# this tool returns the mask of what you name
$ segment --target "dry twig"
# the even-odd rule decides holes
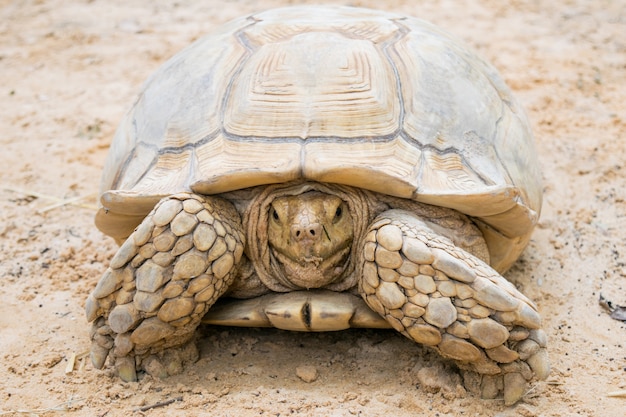
[[[626,398],[626,390],[621,390],[617,391],[610,392],[606,395],[609,397],[615,397]]]
[[[95,197],[95,194],[85,195],[87,196],[81,196],[69,199],[63,199],[34,191],[27,190],[11,187],[6,187],[5,185],[4,190],[16,193],[56,202],[56,203],[50,206],[37,210],[38,213],[43,213],[56,208],[68,205],[84,208],[92,210],[97,210],[96,205],[80,202],[83,200]]]
[[[182,396],[156,403],[151,405],[144,406],[137,409],[135,410],[141,412],[160,407],[166,406],[175,402],[184,400]]]

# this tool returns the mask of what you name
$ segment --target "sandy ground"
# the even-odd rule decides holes
[[[495,64],[528,111],[535,133],[544,177],[545,203],[541,221],[526,252],[506,276],[538,304],[549,336],[553,371],[547,382],[538,383],[516,407],[505,408],[501,400],[481,400],[455,386],[454,372],[439,358],[391,331],[351,331],[328,334],[305,334],[255,329],[203,328],[200,361],[181,375],[162,381],[146,377],[137,383],[121,383],[110,370],[94,370],[84,357],[89,347],[87,324],[83,314],[84,301],[115,251],[114,242],[97,231],[92,222],[101,168],[115,127],[145,78],[174,53],[217,24],[246,13],[295,2],[274,0],[252,1],[76,1],[60,0],[20,1],[0,0],[0,141],[2,160],[0,167],[0,414],[115,416],[122,415],[200,415],[223,416],[347,415],[518,416],[624,416],[626,398],[610,395],[626,389],[626,324],[610,318],[597,301],[601,293],[616,304],[626,304],[626,246],[623,238],[626,225],[626,112],[626,3],[622,0],[511,1],[508,5],[496,0],[423,2],[385,1],[385,8],[422,17],[447,28]],[[297,376],[305,365],[314,367],[318,378],[307,383]],[[442,375],[434,380],[417,377],[420,369]],[[353,5],[382,7],[381,1],[354,1]]]

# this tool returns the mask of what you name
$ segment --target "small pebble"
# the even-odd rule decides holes
[[[317,369],[313,366],[301,366],[296,368],[296,375],[303,381],[307,383],[313,382],[317,380],[319,375]]]

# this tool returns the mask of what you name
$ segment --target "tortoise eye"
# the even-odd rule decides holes
[[[338,207],[337,208],[335,214],[335,220],[336,220],[340,219],[343,213],[343,210],[341,205]]]
[[[277,222],[281,221],[280,220],[279,216],[277,212],[274,208],[271,208],[271,215],[273,219]]]

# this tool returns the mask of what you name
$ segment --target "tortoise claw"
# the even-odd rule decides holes
[[[524,376],[522,372],[512,372],[504,374],[492,375],[482,375],[472,371],[468,371],[463,373],[465,385],[468,390],[480,393],[480,397],[484,399],[495,399],[502,394],[505,405],[510,406],[515,404],[524,396],[528,389],[528,381]],[[479,381],[478,385],[475,381]]]
[[[548,355],[546,349],[542,349],[532,356],[527,359],[526,361],[539,380],[545,380],[548,376],[550,372],[550,365]]]
[[[526,392],[528,387],[528,383],[522,374],[517,372],[509,373],[503,376],[503,394],[505,405],[509,406],[514,404],[518,402]]]
[[[181,374],[185,366],[198,360],[199,354],[195,342],[192,340],[186,344],[165,350],[157,354],[153,354],[142,360],[141,367],[150,375],[155,378],[164,379],[169,376]]]
[[[116,359],[115,364],[115,368],[120,378],[121,379],[126,382],[132,382],[137,381],[137,377],[135,359],[134,357],[130,357],[121,357]]]
[[[153,355],[143,360],[143,367],[146,372],[154,378],[163,379],[167,378],[169,376],[168,372],[162,362],[154,355]]]
[[[90,353],[90,358],[93,366],[97,369],[102,369],[103,367],[109,352],[109,350],[101,346],[94,342],[93,341]]]

